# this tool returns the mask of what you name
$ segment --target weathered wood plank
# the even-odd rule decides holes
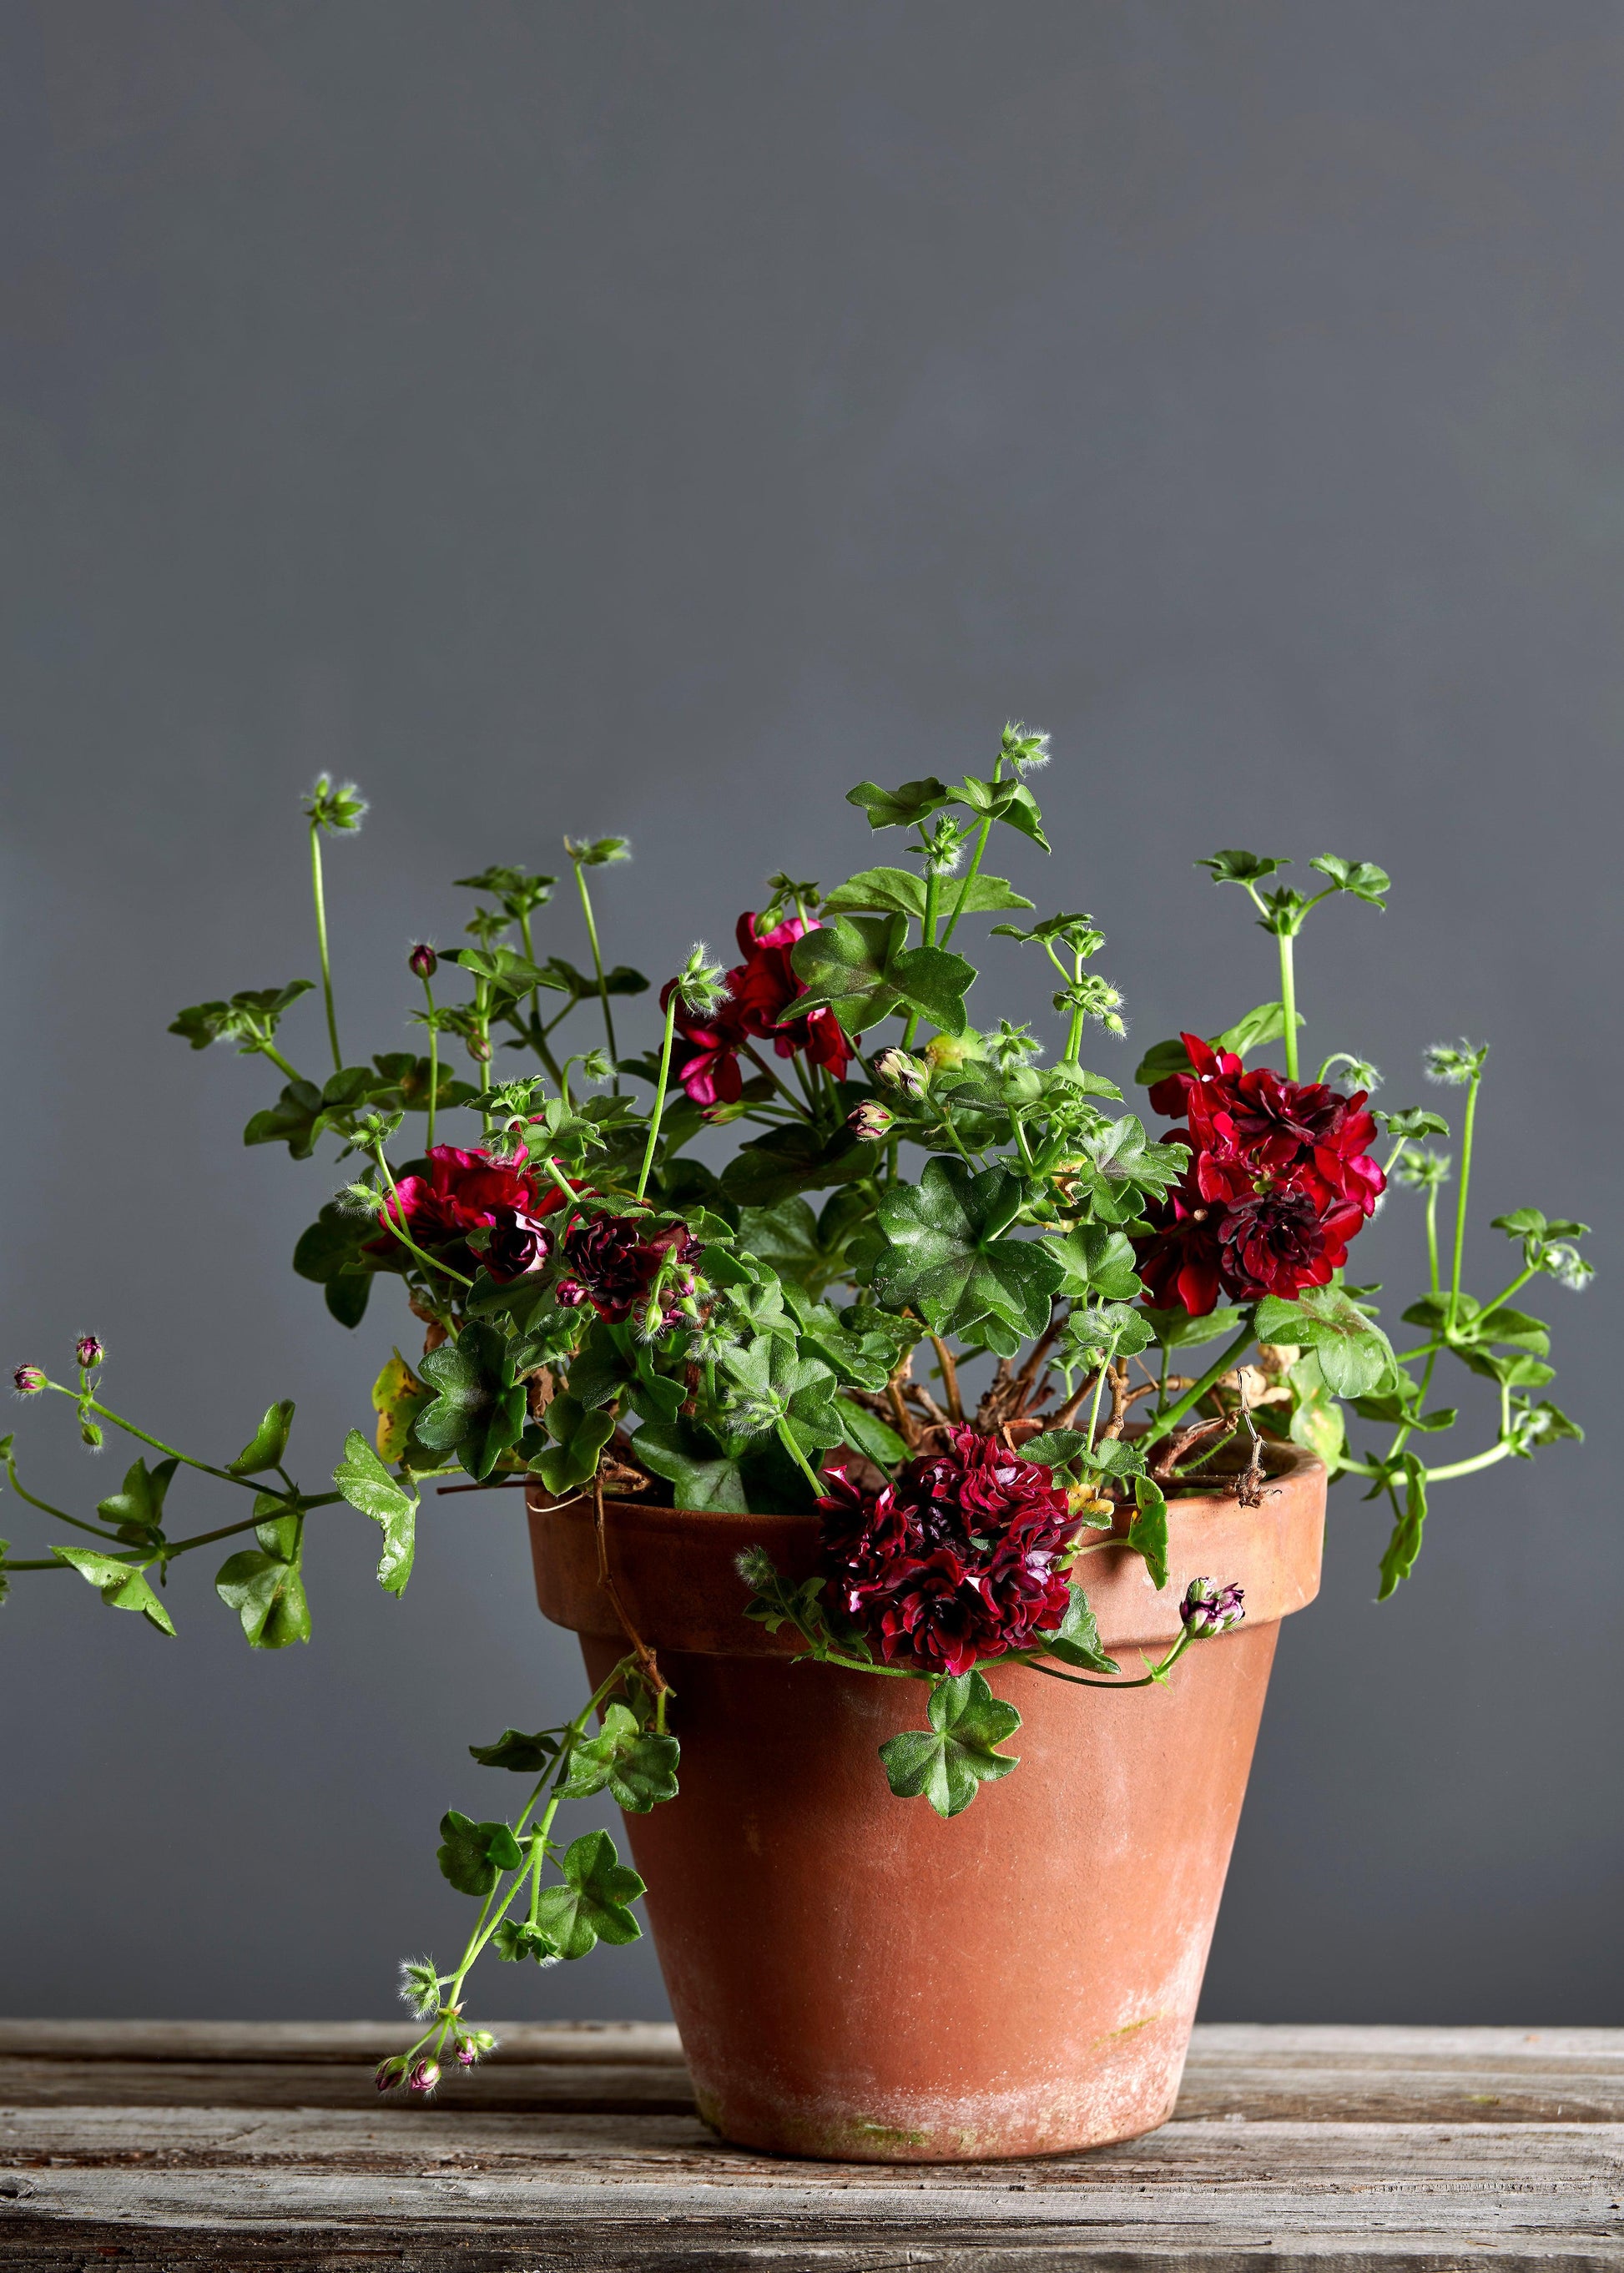
[[[7,2023],[0,2127],[0,2258],[10,2273],[116,2264],[222,2273],[252,2267],[570,2273],[583,2269],[825,2267],[831,2273],[886,2273],[905,2264],[944,2272],[1261,2273],[1264,2266],[1334,2273],[1624,2273],[1624,2032],[1209,2029],[1199,2032],[1179,2117],[1149,2138],[1093,2154],[1020,2164],[897,2168],[785,2162],[723,2146],[694,2117],[673,2031],[649,2027],[509,2028],[503,2054],[437,2105],[376,2098],[366,2064],[403,2036],[393,2023],[226,2028],[220,2024]],[[1423,2112],[1464,2099],[1468,2117],[1440,2121]]]

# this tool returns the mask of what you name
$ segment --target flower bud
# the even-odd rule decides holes
[[[847,1117],[847,1127],[860,1141],[873,1143],[883,1141],[893,1125],[895,1117],[891,1109],[876,1099],[868,1099],[859,1105]]]
[[[470,2041],[481,2055],[488,2053],[495,2048],[497,2040],[493,2033],[489,2030],[477,2030],[473,2033]]]
[[[24,1364],[15,1369],[13,1378],[16,1390],[20,1395],[30,1395],[42,1392],[47,1386],[48,1378],[42,1369],[34,1365]]]
[[[479,2056],[478,2049],[472,2041],[465,2040],[458,2044],[456,2056],[458,2064],[466,2068],[475,2065]]]
[[[409,969],[417,979],[425,980],[432,978],[437,969],[439,958],[432,946],[425,941],[412,946],[409,955]]]
[[[76,1346],[76,1358],[79,1368],[87,1369],[99,1366],[104,1359],[104,1347],[94,1334],[86,1334],[79,1338]]]
[[[440,2070],[438,2063],[432,2059],[422,2059],[410,2070],[410,2087],[415,2092],[426,2095],[434,2089],[440,2078]]]
[[[554,1298],[558,1307],[574,1309],[581,1307],[587,1300],[586,1288],[578,1279],[566,1279],[559,1281],[554,1291]]]
[[[890,1046],[879,1053],[872,1062],[875,1075],[885,1085],[895,1088],[912,1099],[922,1096],[929,1083],[930,1068],[898,1047]]]
[[[403,2057],[395,2057],[381,2061],[375,2071],[375,2088],[381,2093],[395,2088],[404,2081],[408,2064]]]
[[[467,1054],[475,1063],[485,1063],[491,1060],[492,1053],[489,1038],[483,1033],[476,1032],[469,1037],[466,1043]]]
[[[1231,1582],[1221,1586],[1210,1578],[1203,1577],[1192,1579],[1180,1605],[1180,1617],[1184,1626],[1197,1638],[1213,1637],[1226,1632],[1243,1622],[1244,1589]]]

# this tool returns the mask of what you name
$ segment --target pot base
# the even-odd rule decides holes
[[[891,1795],[876,1749],[890,1735],[923,1722],[923,1688],[808,1664],[664,1654],[674,1731],[685,1740],[680,1798],[626,1824],[702,2117],[725,2140],[778,2154],[846,2161],[948,2163],[1069,2152],[1142,2135],[1167,2119],[1176,2100],[1277,1636],[1274,1624],[1245,1629],[1189,1652],[1167,1689],[1116,1694],[1061,1684],[1023,1668],[986,1668],[993,1688],[1021,1711],[1023,1725],[1004,1748],[1022,1762],[952,1821]],[[601,1680],[620,1654],[613,1643],[583,1638],[589,1675]]]

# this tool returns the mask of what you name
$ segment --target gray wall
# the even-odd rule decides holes
[[[5,1356],[63,1364],[81,1324],[106,1337],[109,1393],[190,1447],[229,1457],[271,1396],[296,1395],[304,1475],[328,1467],[399,1324],[388,1308],[348,1337],[286,1257],[339,1172],[239,1144],[264,1069],[164,1037],[180,1003],[312,970],[297,794],[320,766],[356,773],[375,802],[365,836],[331,858],[343,1027],[353,1046],[399,1046],[408,940],[463,920],[447,880],[495,859],[548,864],[561,830],[627,829],[640,858],[602,886],[613,951],[663,974],[697,931],[718,942],[779,863],[833,881],[868,852],[847,785],[984,763],[1008,712],[1049,727],[1055,860],[1012,859],[1041,902],[1094,911],[1143,1042],[1184,1023],[1209,1031],[1270,991],[1269,943],[1190,864],[1219,844],[1380,859],[1396,878],[1391,914],[1333,906],[1305,944],[1309,1050],[1367,1049],[1410,1102],[1423,1044],[1461,1032],[1492,1039],[1471,1267],[1484,1293],[1506,1260],[1487,1215],[1530,1200],[1603,1225],[1598,1259],[1616,1264],[1618,756],[1623,708],[1623,23],[1614,4],[1395,0],[1017,0],[1017,4],[223,0],[9,0],[0,11],[5,988]],[[311,1647],[251,1656],[196,1560],[176,1572],[172,1643],[60,1575],[19,1584],[0,1618],[6,1769],[3,1999],[16,2012],[274,2015],[387,2010],[398,1955],[450,1944],[463,1913],[432,1861],[440,1811],[496,1797],[461,1749],[574,1698],[573,1645],[538,1619],[512,1496],[443,1501],[401,1605],[373,1587],[372,1527],[340,1515],[313,1550]],[[1563,1396],[1591,1439],[1440,1493],[1422,1565],[1395,1602],[1372,1604],[1380,1516],[1338,1489],[1322,1601],[1287,1630],[1207,1996],[1214,2017],[1621,2022],[1618,1470],[1602,1356],[1617,1347],[1616,1272],[1579,1302],[1553,1291]],[[636,2015],[663,2009],[648,1945],[540,1977],[492,1969],[480,2009]],[[15,1415],[34,1488],[84,1507],[124,1469],[79,1452],[62,1409]],[[1411,1279],[1419,1217],[1400,1194],[1357,1249],[1360,1276]],[[1047,1020],[1039,972],[996,950],[975,1002]],[[192,1528],[228,1519],[210,1489],[176,1489]],[[31,1545],[61,1530],[8,1500],[4,1529]],[[545,941],[579,956],[576,919],[559,907]],[[318,1061],[320,1013],[304,1006],[292,1043]]]

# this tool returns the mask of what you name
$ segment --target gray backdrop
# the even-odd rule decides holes
[[[454,939],[467,911],[447,880],[493,859],[551,864],[560,831],[627,830],[639,858],[601,886],[613,951],[662,976],[697,932],[719,943],[780,863],[832,881],[869,851],[847,785],[986,764],[1007,713],[1050,728],[1052,863],[1021,846],[1007,864],[1044,904],[1093,909],[1143,1044],[1184,1023],[1209,1031],[1271,990],[1271,944],[1190,863],[1218,844],[1380,859],[1396,878],[1390,914],[1339,904],[1314,921],[1303,956],[1309,1050],[1365,1049],[1412,1102],[1421,1046],[1461,1032],[1492,1039],[1470,1270],[1482,1293],[1510,1272],[1490,1213],[1530,1201],[1613,1228],[1620,1106],[1613,1001],[1624,539],[1624,21],[1611,0],[1253,0],[1237,9],[1174,0],[649,0],[10,2],[0,10],[7,1030],[6,1357],[64,1366],[82,1324],[107,1339],[109,1393],[191,1448],[229,1457],[272,1396],[297,1396],[301,1474],[328,1468],[401,1323],[387,1301],[348,1336],[286,1258],[339,1172],[239,1143],[268,1069],[163,1035],[181,1003],[312,971],[297,793],[322,766],[359,776],[373,814],[330,859],[342,1024],[352,1050],[401,1046],[411,937]],[[462,1745],[557,1715],[578,1690],[573,1644],[538,1620],[513,1496],[440,1502],[403,1603],[375,1590],[372,1527],[341,1512],[312,1545],[311,1647],[251,1655],[199,1556],[175,1574],[173,1643],[61,1575],[19,1582],[4,1614],[4,2000],[17,2012],[274,2015],[387,2011],[398,1956],[450,1947],[464,1915],[432,1860],[439,1812],[500,1797]],[[1617,1279],[1579,1300],[1552,1290],[1562,1396],[1591,1439],[1440,1492],[1418,1575],[1389,1606],[1372,1603],[1384,1522],[1344,1484],[1334,1497],[1325,1594],[1287,1630],[1206,1999],[1216,2018],[1621,2022],[1618,1463],[1609,1446]],[[664,2009],[648,1944],[544,1976],[490,1968],[479,2009],[628,2016]],[[125,1465],[79,1453],[64,1408],[15,1413],[33,1488],[84,1508]],[[1400,1193],[1357,1250],[1360,1278],[1414,1279],[1419,1209]],[[1041,972],[996,943],[974,1006],[1049,1021]],[[8,1498],[3,1527],[28,1552],[62,1530]],[[229,1518],[208,1486],[176,1488],[192,1529]],[[578,918],[560,904],[543,942],[580,956]],[[304,1005],[289,1047],[320,1061],[320,1010]]]

